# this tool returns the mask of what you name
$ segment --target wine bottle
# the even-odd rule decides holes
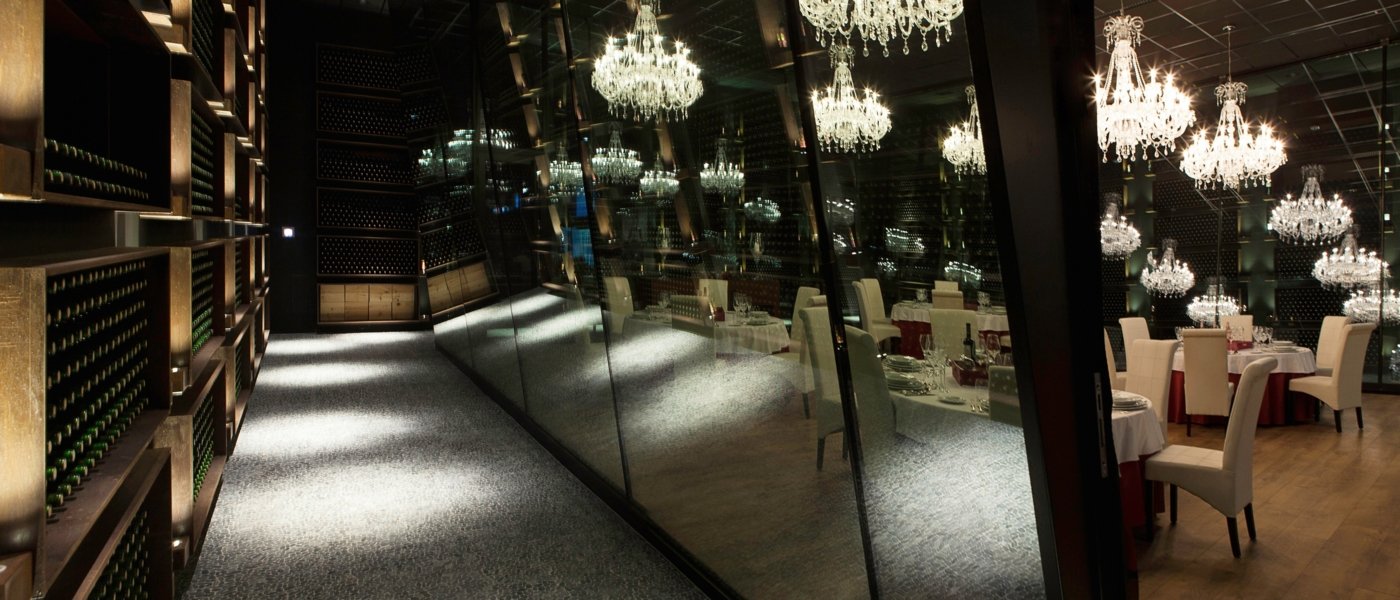
[[[965,325],[966,331],[963,343],[965,355],[975,363],[976,363],[976,345],[973,340],[971,330],[971,323]]]

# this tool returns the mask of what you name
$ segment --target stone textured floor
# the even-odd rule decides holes
[[[199,561],[183,597],[187,600],[253,598],[702,598],[692,584],[484,395],[435,349],[431,332],[273,337]]]

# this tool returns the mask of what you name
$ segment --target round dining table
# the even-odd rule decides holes
[[[931,333],[930,310],[934,307],[929,302],[902,301],[891,306],[890,315],[891,323],[900,330],[900,354],[922,359],[923,355],[919,342],[920,335]],[[1005,313],[978,312],[976,316],[976,328],[981,335],[992,334],[1005,335],[1009,334],[1009,319]]]
[[[1275,358],[1279,363],[1269,375],[1259,416],[1259,425],[1280,425],[1313,420],[1316,414],[1316,403],[1309,397],[1301,395],[1293,402],[1288,388],[1290,380],[1314,375],[1316,370],[1316,357],[1309,348],[1295,347],[1292,351],[1247,349],[1229,353],[1227,357],[1229,381],[1237,384],[1245,367],[1252,362],[1266,358]],[[1168,410],[1168,421],[1175,423],[1186,423],[1188,416],[1185,410],[1184,379],[1184,352],[1178,349],[1173,361]],[[1189,415],[1192,424],[1225,424],[1229,417],[1205,415]]]
[[[789,331],[781,319],[770,317],[760,319],[740,320],[737,314],[732,314],[729,320],[714,323],[713,331],[716,355],[727,355],[751,352],[765,354],[771,354],[782,351],[790,345]]]
[[[1125,546],[1129,568],[1136,569],[1136,553],[1130,539],[1126,537],[1131,529],[1143,527],[1149,523],[1145,499],[1146,489],[1143,478],[1145,460],[1163,449],[1167,442],[1150,400],[1139,395],[1123,391],[1114,391],[1114,397],[1131,397],[1141,399],[1145,404],[1145,408],[1134,410],[1112,410],[1111,426],[1120,479],[1120,499],[1124,526]],[[1159,503],[1154,496],[1153,506]]]

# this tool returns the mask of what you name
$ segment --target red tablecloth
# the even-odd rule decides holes
[[[900,344],[899,353],[906,356],[922,359],[923,355],[920,345],[920,334],[931,334],[931,324],[927,322],[895,320],[891,321],[900,331]],[[1010,333],[1006,331],[985,331],[979,331],[980,336],[994,333],[1000,336]],[[980,340],[978,348],[982,348]]]
[[[1310,422],[1316,417],[1316,402],[1312,397],[1304,394],[1293,394],[1288,391],[1288,384],[1292,379],[1311,376],[1313,373],[1270,373],[1259,417],[1259,425],[1284,425],[1289,423]],[[1184,371],[1172,371],[1168,411],[1168,420],[1173,423],[1185,423],[1187,418],[1184,403]],[[1195,415],[1190,417],[1193,424],[1212,424],[1223,425],[1228,422],[1228,418],[1224,416]],[[1229,380],[1238,385],[1240,374],[1230,373]],[[1289,396],[1293,396],[1290,408]]]

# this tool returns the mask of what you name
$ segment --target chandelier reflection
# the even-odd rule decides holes
[[[955,171],[958,175],[979,174],[986,174],[986,161],[980,122],[980,114],[974,85],[968,85],[965,90],[970,110],[968,119],[954,126],[942,143],[942,148],[945,158],[954,165]]]
[[[1260,123],[1257,134],[1251,132],[1251,127],[1244,119],[1239,105],[1245,103],[1248,87],[1245,83],[1228,80],[1216,88],[1217,101],[1221,106],[1219,121],[1213,139],[1209,131],[1198,132],[1182,154],[1181,169],[1196,182],[1198,188],[1222,188],[1237,191],[1241,186],[1268,185],[1271,174],[1287,161],[1282,140],[1276,137],[1268,123]],[[1234,28],[1227,25],[1227,49],[1229,32]]]
[[[1149,251],[1146,264],[1140,276],[1140,281],[1150,294],[1161,297],[1172,298],[1182,297],[1195,283],[1195,277],[1189,266],[1175,257],[1176,241],[1170,238],[1164,239],[1161,260],[1155,259],[1153,251]]]
[[[690,51],[682,42],[674,41],[674,51],[665,47],[665,37],[660,34],[656,17],[656,0],[642,0],[634,27],[621,39],[609,37],[603,55],[596,60],[592,81],[593,87],[607,100],[611,114],[636,120],[673,116],[685,117],[688,108],[704,93],[700,78],[701,69],[689,58]]]
[[[1172,74],[1167,73],[1160,82],[1155,68],[1144,79],[1135,47],[1142,41],[1143,18],[1121,14],[1109,18],[1103,30],[1111,49],[1107,74],[1095,74],[1094,79],[1098,127],[1098,140],[1104,162],[1109,161],[1109,147],[1113,146],[1113,160],[1120,161],[1164,155],[1171,152],[1176,141],[1195,120],[1190,97],[1175,84]]]
[[[1119,215],[1119,205],[1121,201],[1121,195],[1115,193],[1105,194],[1105,210],[1100,229],[1101,237],[1101,251],[1103,256],[1110,259],[1123,259],[1127,257],[1140,247],[1141,240],[1139,231],[1127,221],[1126,217]]]
[[[746,217],[751,220],[765,224],[769,224],[776,223],[781,217],[781,211],[778,205],[774,200],[758,197],[756,200],[745,203],[743,207]]]
[[[1186,307],[1187,316],[1194,322],[1203,326],[1219,327],[1220,323],[1219,317],[1240,315],[1240,308],[1234,297],[1222,294],[1219,284],[1209,284],[1205,295],[1195,297],[1191,303]]]
[[[916,256],[923,256],[927,250],[921,238],[903,229],[886,227],[885,232],[886,247],[892,252]]]
[[[653,169],[643,172],[639,185],[641,193],[645,195],[652,195],[662,198],[669,198],[679,191],[679,184],[674,171],[665,170],[660,157],[655,160]]]
[[[722,138],[717,141],[715,163],[706,163],[700,173],[701,186],[704,191],[728,196],[737,194],[743,188],[745,176],[741,168],[736,164],[728,162],[726,150],[727,140]]]
[[[1352,293],[1350,298],[1344,304],[1343,311],[1345,315],[1355,321],[1364,322],[1374,322],[1395,323],[1400,322],[1400,295],[1394,290],[1380,292],[1370,289],[1362,289]]]
[[[551,183],[565,190],[581,187],[583,182],[583,176],[582,165],[578,162],[568,160],[562,142],[558,147],[556,158],[549,163],[549,170]]]
[[[619,185],[635,183],[640,176],[642,165],[637,152],[623,147],[619,129],[613,128],[608,146],[600,149],[590,160],[597,178],[611,185]]]
[[[867,88],[858,92],[855,88],[852,75],[853,52],[848,45],[836,44],[830,48],[831,64],[835,70],[833,85],[823,90],[813,90],[812,99],[818,136],[822,150],[845,153],[875,150],[879,148],[879,142],[891,129],[890,111],[879,102],[877,93]]]
[[[856,207],[853,201],[849,199],[837,199],[829,198],[825,201],[828,218],[828,222],[834,227],[849,227],[854,224],[855,220]]]
[[[897,38],[902,40],[904,55],[910,54],[909,36],[917,29],[921,40],[921,49],[927,52],[930,33],[935,44],[940,46],[951,37],[951,21],[963,13],[963,0],[799,0],[799,10],[816,28],[819,42],[824,46],[837,40],[848,43],[855,35],[862,39],[864,56],[869,56],[869,44],[873,42],[882,46],[883,56],[890,56],[889,45]]]
[[[1388,265],[1380,259],[1375,251],[1368,251],[1359,247],[1354,232],[1347,232],[1341,247],[1324,253],[1315,264],[1313,274],[1326,288],[1342,290],[1356,290],[1380,285],[1382,279],[1389,276]]]
[[[1324,172],[1322,165],[1307,165],[1301,168],[1306,180],[1300,197],[1295,200],[1290,193],[1271,212],[1269,224],[1283,242],[1299,244],[1328,243],[1344,235],[1353,225],[1352,212],[1342,201],[1340,195],[1335,194],[1329,199],[1323,196],[1319,181]]]

